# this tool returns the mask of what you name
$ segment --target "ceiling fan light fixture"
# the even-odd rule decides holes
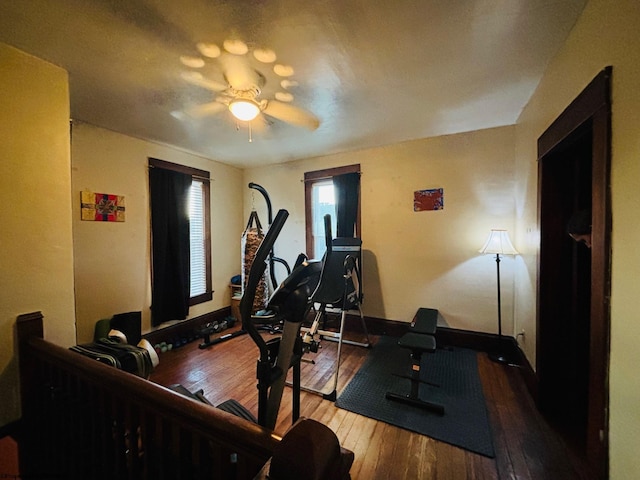
[[[229,105],[229,109],[234,116],[238,119],[244,121],[250,121],[254,119],[260,112],[260,108],[258,104],[254,101],[250,99],[240,98],[232,101]]]

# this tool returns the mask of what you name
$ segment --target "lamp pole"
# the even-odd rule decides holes
[[[500,274],[500,254],[496,253],[495,261],[496,259],[497,285],[497,296],[498,318],[498,336],[497,347],[495,351],[489,353],[489,358],[496,362],[504,364],[512,364],[513,362],[509,361],[506,355],[502,353],[503,351],[502,331],[501,320],[501,297]]]
[[[492,360],[499,363],[515,366],[519,364],[512,358],[514,356],[503,352],[504,345],[502,333],[502,324],[501,315],[502,317],[501,298],[500,271],[501,254],[517,254],[517,252],[511,243],[506,230],[492,229],[488,239],[483,247],[479,251],[486,254],[490,253],[495,254],[497,281],[497,296],[498,318],[498,332],[497,345],[494,351],[490,351],[488,356]]]
[[[500,275],[500,254],[496,252],[496,259],[495,257],[496,262],[497,278],[497,293],[498,315],[498,333],[499,345],[502,346],[502,339],[501,316],[501,298]]]

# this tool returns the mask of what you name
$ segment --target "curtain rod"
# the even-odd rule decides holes
[[[192,178],[208,182],[211,182],[211,178],[199,176],[197,175],[192,175]]]
[[[212,179],[210,177],[206,177],[192,174],[191,175],[192,178],[208,182],[211,182]],[[163,169],[173,171],[178,171],[180,170],[169,169],[161,167],[156,167]],[[153,165],[149,165],[146,167],[151,168],[157,168]],[[184,172],[180,172],[181,173],[186,173]]]
[[[341,175],[329,175],[327,176],[321,177],[317,177],[306,179],[301,179],[300,181],[304,183],[309,182],[313,182],[321,180],[333,179],[335,177]],[[348,172],[351,173],[356,173],[360,175],[362,175],[362,171],[358,171],[356,172]]]

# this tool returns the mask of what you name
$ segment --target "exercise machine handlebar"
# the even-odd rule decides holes
[[[325,237],[326,250],[327,252],[331,252],[332,248],[332,236],[331,219],[331,215],[327,213],[324,217],[324,221]]]
[[[258,285],[262,278],[266,268],[269,255],[273,246],[289,215],[287,210],[281,209],[278,212],[255,255],[240,304],[240,313],[242,320],[243,329],[247,331],[260,350],[260,358],[268,358],[269,354],[267,345],[252,320],[252,313],[253,301]]]

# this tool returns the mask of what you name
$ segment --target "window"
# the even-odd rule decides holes
[[[349,173],[360,173],[360,164],[305,173],[305,213],[306,235],[306,251],[309,258],[321,259],[326,249],[325,240],[324,216],[330,213],[332,221],[332,236],[336,238],[337,226],[337,201],[334,186],[333,177]],[[355,232],[356,236],[361,236],[359,197]]]
[[[311,258],[320,259],[323,255],[326,247],[324,217],[327,213],[331,215],[331,228],[332,236],[335,235],[336,228],[335,199],[333,182],[329,179],[315,182],[311,185],[312,193],[311,192],[312,200],[311,204],[312,216],[312,235],[313,249]]]
[[[189,218],[190,232],[190,291],[191,305],[207,300],[201,300],[194,303],[193,299],[197,299],[201,296],[211,292],[209,268],[207,267],[210,263],[210,254],[208,228],[208,193],[209,183],[197,178],[192,178],[190,193]]]
[[[189,305],[194,305],[208,301],[212,299],[210,232],[210,211],[209,172],[163,161],[157,159],[149,158],[149,167],[164,169],[191,175],[191,183],[188,196],[189,248]]]

